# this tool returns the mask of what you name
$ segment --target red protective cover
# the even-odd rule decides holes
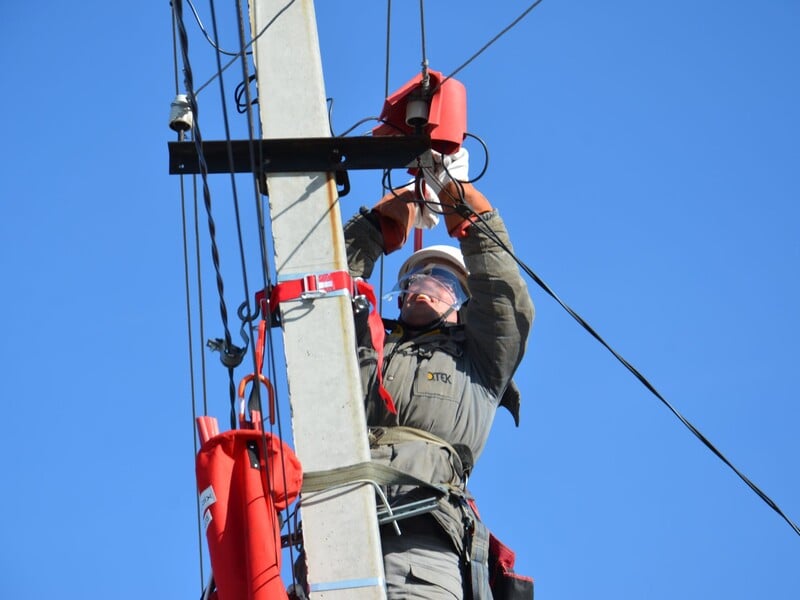
[[[288,598],[280,576],[281,556],[279,510],[283,509],[298,496],[302,483],[302,472],[300,463],[293,451],[278,438],[263,431],[240,429],[215,435],[203,443],[196,460],[197,485],[218,600],[279,600]]]
[[[426,130],[432,141],[432,148],[443,154],[453,154],[459,149],[464,139],[467,127],[466,90],[462,83],[454,79],[446,79],[441,72],[429,70],[430,88],[436,91],[431,99],[430,110]],[[422,89],[422,74],[419,74],[385,100],[380,119],[385,122],[373,128],[373,136],[393,136],[414,133],[414,129],[406,124],[406,107],[411,94]]]

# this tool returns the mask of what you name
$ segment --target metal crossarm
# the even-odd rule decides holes
[[[351,170],[405,168],[432,146],[428,136],[364,137],[315,138],[303,138],[221,141],[203,141],[201,147],[208,173],[229,173],[232,167],[235,173],[252,172],[254,163],[261,173],[316,172],[333,172]],[[169,174],[197,174],[201,172],[195,142],[169,142]],[[255,153],[256,161],[251,161],[251,151]]]

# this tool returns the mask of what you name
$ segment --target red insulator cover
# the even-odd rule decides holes
[[[446,80],[441,72],[429,70],[429,89],[434,93],[430,99],[430,108],[427,125],[424,131],[431,137],[433,149],[443,154],[452,154],[459,149],[464,139],[467,128],[466,91],[463,84],[452,78]],[[373,136],[388,136],[415,134],[414,128],[406,123],[406,110],[409,99],[414,94],[422,92],[422,74],[419,74],[386,99],[380,118],[384,122],[372,129]]]
[[[278,513],[296,498],[302,485],[302,472],[300,462],[292,450],[278,438],[262,431],[239,429],[215,435],[203,443],[196,460],[197,485],[218,600],[279,600],[288,598],[280,573],[281,564],[280,521]]]

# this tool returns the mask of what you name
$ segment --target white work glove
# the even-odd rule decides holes
[[[431,210],[431,202],[438,209],[439,205],[439,201],[438,197],[432,188],[424,180],[419,182],[423,193],[422,201],[419,204],[415,219],[415,227],[419,229],[433,229],[439,222],[439,212]]]
[[[426,185],[424,181],[420,181],[420,185],[423,197],[416,195],[416,181],[412,180],[402,188],[395,191],[399,194],[407,190],[415,194],[417,201],[414,222],[414,227],[418,229],[433,229],[439,222],[439,214],[436,210],[431,210],[431,203],[434,203],[434,208],[438,208],[439,204],[438,196],[434,192],[429,185]]]
[[[469,155],[467,149],[462,147],[456,152],[450,155],[443,155],[433,150],[421,156],[421,166],[424,177],[428,185],[437,195],[446,184],[453,180],[465,182],[469,180]]]

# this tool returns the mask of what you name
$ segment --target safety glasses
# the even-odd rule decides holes
[[[457,311],[469,297],[458,278],[452,271],[439,265],[425,265],[413,269],[400,279],[389,293],[383,297],[387,300],[404,297],[406,294],[425,295],[447,304]]]

